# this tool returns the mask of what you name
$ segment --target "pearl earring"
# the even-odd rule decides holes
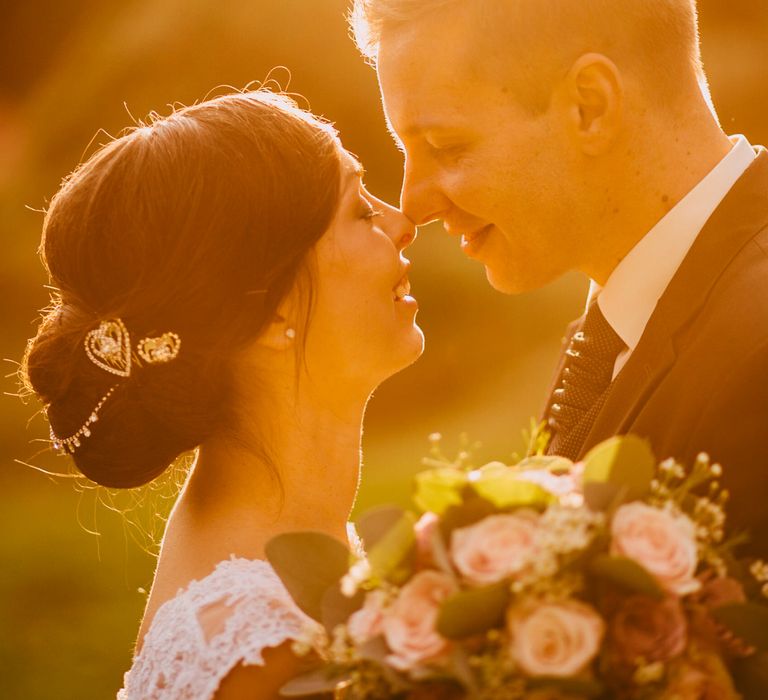
[[[293,340],[296,336],[296,332],[295,329],[288,327],[285,331],[285,336],[289,339]]]

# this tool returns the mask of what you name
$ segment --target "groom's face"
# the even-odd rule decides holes
[[[577,197],[569,187],[576,164],[569,161],[568,132],[556,110],[549,108],[536,111],[524,106],[512,86],[515,80],[504,80],[510,68],[488,47],[485,53],[477,53],[483,45],[461,19],[446,12],[383,36],[378,57],[378,75],[388,122],[406,157],[401,203],[404,211],[418,225],[440,218],[449,234],[460,237],[463,252],[484,264],[490,284],[502,292],[515,293],[540,287],[576,266],[579,247],[571,227]]]

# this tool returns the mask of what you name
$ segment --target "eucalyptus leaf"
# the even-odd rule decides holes
[[[327,590],[336,585],[347,572],[350,561],[350,553],[342,543],[330,536],[315,531],[306,531],[281,534],[271,539],[265,547],[266,557],[292,597],[300,609],[318,622],[322,622],[322,606],[323,598]]]
[[[768,651],[768,607],[757,603],[733,603],[718,607],[712,613],[715,619],[730,630],[734,635],[759,651],[764,652]]]
[[[336,626],[346,623],[350,616],[362,607],[365,597],[364,591],[358,590],[352,598],[347,596],[342,593],[340,584],[337,583],[326,590],[322,598],[321,605],[321,619],[324,626],[330,635]]]
[[[589,570],[593,575],[621,588],[656,599],[664,598],[664,592],[655,577],[639,564],[633,560],[625,557],[613,556],[601,554],[592,559],[589,565]]]
[[[612,437],[593,448],[584,458],[584,483],[609,484],[626,487],[625,500],[635,500],[647,495],[656,470],[656,459],[648,442],[634,435]]]
[[[554,496],[537,484],[520,479],[514,468],[504,466],[481,470],[476,478],[472,483],[472,487],[477,494],[498,508],[503,509],[521,507],[543,507],[556,500]]]
[[[574,465],[572,461],[564,457],[558,456],[550,456],[536,455],[525,459],[515,466],[518,469],[542,469],[547,470],[555,474],[568,473],[571,471]]]
[[[462,639],[499,626],[503,619],[511,597],[508,582],[504,581],[492,585],[461,591],[447,598],[441,605],[436,624],[438,632],[447,639]]]
[[[415,493],[413,499],[416,505],[423,511],[430,511],[440,515],[450,506],[460,504],[462,500],[461,493],[468,481],[468,474],[463,470],[448,467],[422,471],[415,475]]]
[[[480,521],[490,515],[498,513],[498,509],[489,501],[472,492],[461,504],[449,508],[440,519],[439,525],[440,529],[447,541],[450,537],[451,532],[455,529],[468,526]]]
[[[595,481],[583,483],[583,493],[585,501],[589,508],[594,511],[605,512],[619,506],[626,496],[627,490],[624,486],[612,483],[603,483]]]
[[[335,674],[326,667],[321,667],[291,680],[281,687],[279,694],[284,697],[299,697],[333,693],[339,684],[348,683],[352,677],[342,670]]]
[[[370,510],[365,513],[356,521],[355,526],[357,533],[362,541],[364,549],[369,550],[379,542],[392,528],[396,526],[401,519],[405,511],[402,507],[385,505]]]
[[[407,575],[407,571],[402,567],[406,560],[415,550],[415,538],[414,527],[416,519],[414,514],[406,511],[402,513],[400,517],[395,523],[377,542],[374,546],[368,549],[367,556],[372,575],[377,578],[388,579],[395,573]],[[403,576],[397,575],[398,580]]]

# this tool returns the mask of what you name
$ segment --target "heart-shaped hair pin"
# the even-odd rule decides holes
[[[131,353],[130,336],[122,320],[117,319],[102,321],[98,327],[87,334],[85,340],[85,351],[90,360],[99,368],[121,377],[129,377],[131,372]]]
[[[180,348],[181,340],[178,334],[171,332],[167,332],[158,337],[151,337],[140,340],[137,346],[137,353],[142,360],[149,364],[165,363],[174,360],[178,355]]]

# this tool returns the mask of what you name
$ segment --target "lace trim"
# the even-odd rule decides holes
[[[320,627],[296,607],[280,580],[267,562],[233,557],[220,562],[212,573],[200,580],[192,582],[159,608],[146,635],[140,652],[124,678],[124,688],[118,693],[117,700],[208,700],[213,697],[224,677],[239,663],[247,665],[264,665],[263,649],[280,645],[288,640],[304,640]],[[200,612],[212,606],[225,606],[227,615],[222,628],[208,639],[199,618]]]

